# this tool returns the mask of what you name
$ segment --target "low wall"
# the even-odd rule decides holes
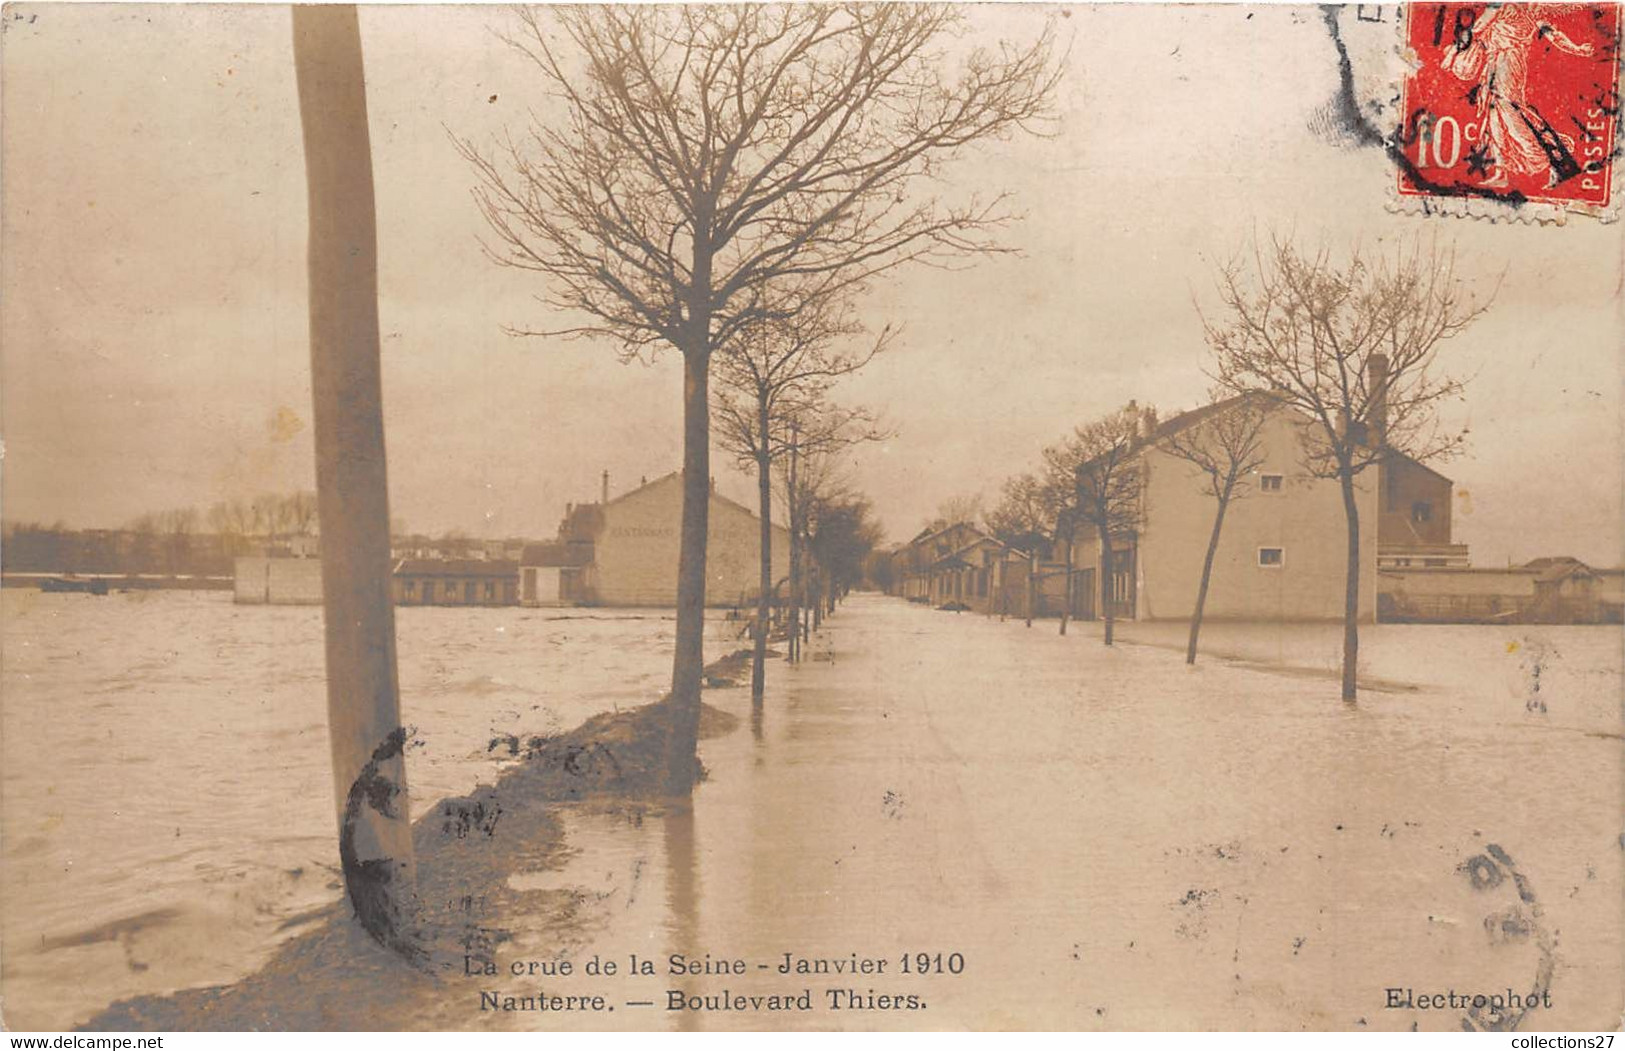
[[[315,558],[286,558],[245,556],[235,559],[234,586],[234,600],[237,604],[318,605],[322,603],[321,562]]]

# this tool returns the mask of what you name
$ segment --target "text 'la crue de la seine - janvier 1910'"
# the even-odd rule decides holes
[[[465,978],[517,980],[525,985],[479,990],[479,1010],[502,1012],[612,1012],[618,1009],[681,1011],[919,1011],[928,1008],[922,991],[931,979],[952,979],[965,973],[966,963],[962,953],[931,951],[882,956],[853,953],[834,957],[804,956],[784,951],[767,960],[675,953],[655,960],[633,953],[623,960],[593,955],[585,961],[516,959],[504,963],[465,955],[463,969]],[[576,979],[605,983],[598,988],[573,988]]]

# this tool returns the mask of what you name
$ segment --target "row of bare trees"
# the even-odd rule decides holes
[[[1401,457],[1421,464],[1446,459],[1462,448],[1468,431],[1450,425],[1440,411],[1463,392],[1464,382],[1438,367],[1439,349],[1482,316],[1490,300],[1472,298],[1456,276],[1454,253],[1417,240],[1372,259],[1357,248],[1339,261],[1328,249],[1306,252],[1286,240],[1271,239],[1219,273],[1220,311],[1204,320],[1214,387],[1211,403],[1159,428],[1154,413],[1134,404],[1090,422],[1044,450],[1041,470],[1009,478],[984,523],[996,537],[1036,556],[1042,547],[1065,551],[1067,588],[1060,629],[1064,635],[1071,598],[1073,544],[1080,540],[1099,545],[1099,600],[1106,645],[1113,642],[1113,545],[1146,527],[1147,451],[1156,448],[1187,465],[1214,504],[1189,630],[1185,659],[1193,664],[1226,514],[1234,501],[1252,493],[1252,477],[1265,462],[1265,425],[1276,416],[1291,426],[1302,473],[1337,484],[1346,527],[1341,696],[1349,704],[1356,700],[1362,552],[1359,492],[1366,472]]]
[[[1057,70],[1048,29],[1024,46],[966,47],[961,9],[944,5],[687,5],[524,9],[507,41],[531,62],[553,109],[493,149],[462,138],[456,144],[479,178],[475,196],[491,234],[487,247],[496,262],[536,273],[554,322],[521,333],[601,338],[627,359],[670,348],[683,356],[684,490],[678,574],[677,626],[671,690],[671,787],[686,793],[694,783],[701,685],[713,365],[741,343],[763,347],[796,343],[811,329],[840,329],[844,311],[880,277],[906,264],[950,262],[999,249],[992,235],[1012,217],[1003,194],[938,196],[942,165],[973,144],[1036,128],[1049,117]],[[757,403],[758,446],[772,449],[772,426],[762,427]]]
[[[302,490],[290,493],[267,493],[252,497],[233,498],[212,504],[202,516],[211,531],[225,538],[236,548],[243,548],[250,540],[263,538],[274,543],[294,537],[314,536],[318,532],[317,515],[317,500],[315,492]],[[183,511],[160,513],[160,518],[188,514]],[[144,517],[131,524],[132,529],[138,528]]]
[[[895,332],[888,327],[870,342],[848,298],[823,303],[819,309],[768,317],[745,327],[717,357],[717,387],[712,407],[718,444],[757,478],[759,529],[759,580],[753,630],[752,702],[758,708],[763,704],[768,636],[774,596],[780,583],[773,577],[773,534],[774,474],[780,473],[779,492],[788,513],[790,579],[786,581],[787,635],[792,660],[799,652],[799,612],[807,603],[802,561],[812,509],[828,501],[827,485],[809,485],[838,451],[856,443],[886,437],[872,414],[861,408],[841,408],[830,399],[836,382],[860,370],[890,343]]]

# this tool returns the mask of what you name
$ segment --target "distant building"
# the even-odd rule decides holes
[[[1379,576],[1379,613],[1381,620],[1396,622],[1471,623],[1620,623],[1625,615],[1625,569],[1597,569],[1569,556],[1536,559],[1522,565],[1502,568],[1455,566],[1407,566],[1381,569]]]
[[[518,603],[518,566],[514,561],[483,559],[409,559],[398,562],[394,570],[393,593],[396,606],[423,605],[454,606],[510,606]]]
[[[934,603],[933,578],[943,560],[948,559],[958,550],[986,535],[970,522],[959,522],[942,526],[926,527],[893,555],[893,577],[896,593],[913,602]]]
[[[1025,608],[1029,556],[989,535],[967,521],[923,531],[892,554],[892,593],[939,608],[944,606],[988,613],[1020,614]]]
[[[590,601],[589,577],[593,556],[593,543],[555,541],[548,543],[525,545],[520,556],[520,605],[532,607],[572,606]]]
[[[570,506],[561,525],[557,542],[528,546],[521,559],[521,603],[528,605],[581,605],[675,607],[683,484],[682,472],[673,472],[610,500],[606,478],[599,502]],[[746,507],[716,493],[713,484],[709,503],[706,600],[708,606],[734,607],[753,603],[759,587],[760,519]],[[772,575],[777,590],[782,591],[789,564],[789,534],[775,524],[771,551]]]
[[[235,604],[316,605],[322,603],[321,559],[308,558],[254,556],[240,556],[234,560],[234,600]]]
[[[1452,543],[1453,482],[1442,474],[1400,453],[1392,452],[1378,467],[1379,510],[1377,564],[1379,568],[1434,567],[1464,567],[1470,564],[1467,545]]]

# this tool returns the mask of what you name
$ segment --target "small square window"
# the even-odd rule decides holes
[[[1264,474],[1260,476],[1260,490],[1266,492],[1278,492],[1282,490],[1283,484],[1283,476],[1279,474]]]
[[[1260,547],[1258,551],[1258,565],[1262,567],[1280,567],[1284,565],[1284,549],[1279,547]]]
[[[1424,523],[1430,521],[1432,516],[1432,508],[1431,503],[1423,501],[1413,502],[1411,513],[1412,521],[1416,523]]]

